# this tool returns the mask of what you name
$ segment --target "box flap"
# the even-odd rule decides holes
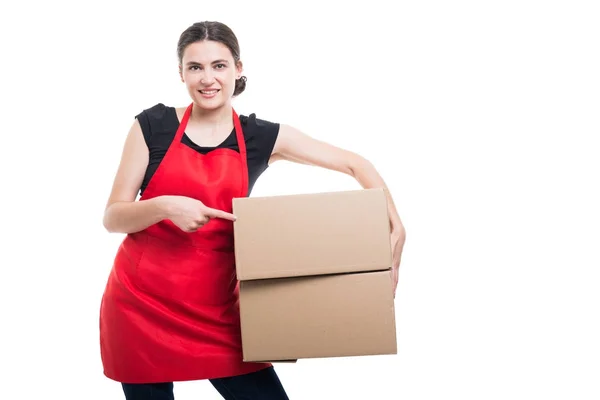
[[[235,198],[233,202],[233,212],[237,217],[234,227],[235,252],[238,280],[246,280],[317,275],[351,272],[385,270],[391,267],[390,230],[386,196],[382,188],[347,191],[263,197]]]

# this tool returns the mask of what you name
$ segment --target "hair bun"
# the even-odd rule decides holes
[[[235,82],[235,89],[233,95],[234,96],[236,96],[240,94],[245,90],[246,86],[247,79],[245,76],[241,76],[239,80],[238,78]]]

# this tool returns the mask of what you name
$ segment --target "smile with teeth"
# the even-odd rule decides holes
[[[211,95],[215,94],[220,90],[216,89],[211,89],[213,90],[200,90],[201,93],[207,95]]]

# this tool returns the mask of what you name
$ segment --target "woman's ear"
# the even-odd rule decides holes
[[[241,78],[243,71],[243,64],[241,60],[236,63],[236,64],[237,73],[236,80]]]

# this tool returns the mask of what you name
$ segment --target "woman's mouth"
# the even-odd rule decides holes
[[[205,98],[211,98],[215,96],[220,90],[221,89],[210,89],[206,90],[199,90],[200,94]]]

